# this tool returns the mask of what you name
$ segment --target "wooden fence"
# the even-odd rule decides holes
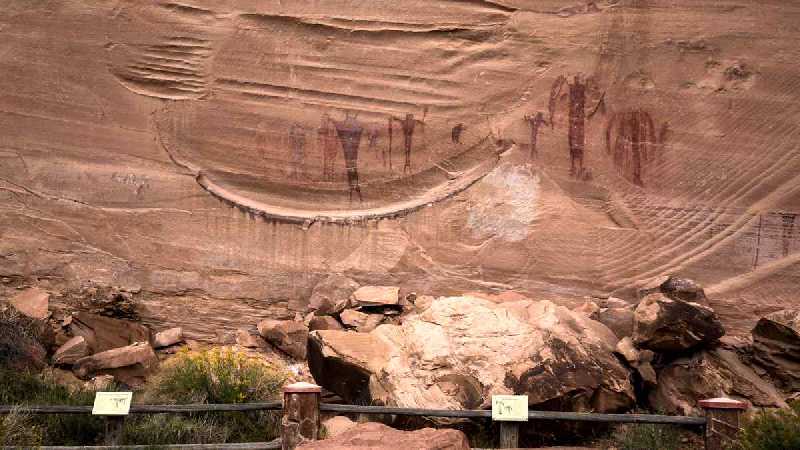
[[[320,387],[307,383],[295,383],[284,388],[284,402],[236,404],[165,405],[131,405],[130,414],[177,413],[181,414],[204,412],[284,411],[281,423],[281,438],[271,442],[231,444],[211,444],[165,445],[158,448],[181,449],[255,450],[260,449],[274,449],[293,450],[302,443],[319,439],[321,413],[379,414],[409,416],[478,419],[492,418],[491,410],[445,410],[327,404],[320,403]],[[735,440],[740,426],[740,416],[747,406],[742,402],[722,398],[699,401],[700,406],[706,411],[705,417],[656,415],[646,414],[609,414],[539,411],[529,411],[528,421],[545,421],[549,420],[614,423],[653,424],[704,427],[706,450],[722,450],[729,441]],[[105,446],[40,447],[45,450],[110,449],[147,449],[153,446],[118,446],[125,416],[106,416]],[[532,427],[531,422],[500,422],[500,448],[517,448],[520,426]],[[25,406],[22,410],[29,414],[91,414],[92,406]],[[20,410],[20,406],[0,406],[0,415]]]

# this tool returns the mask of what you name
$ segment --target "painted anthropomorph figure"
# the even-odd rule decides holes
[[[405,119],[401,119],[394,117],[390,117],[390,130],[392,121],[395,121],[399,123],[403,132],[404,140],[405,160],[403,172],[405,173],[411,171],[411,157],[413,136],[417,123],[424,127],[424,121],[417,120],[414,118],[414,114],[409,113],[405,115]]]
[[[466,127],[463,123],[458,124],[452,128],[451,133],[451,139],[452,143],[461,145],[461,136],[464,131]]]
[[[537,143],[538,137],[538,133],[541,125],[546,123],[544,116],[542,112],[538,112],[534,115],[525,115],[524,119],[529,123],[530,129],[530,159],[534,160],[538,158]]]
[[[357,164],[358,162],[358,152],[364,128],[356,119],[356,115],[351,116],[350,113],[346,113],[346,117],[344,121],[333,121],[343,150],[348,180],[350,200],[352,200],[353,191],[357,193],[360,201],[363,201],[360,189]]]
[[[327,113],[322,116],[321,126],[318,129],[318,144],[322,151],[323,157],[323,181],[333,181],[335,177],[334,163],[339,146],[336,130]]]
[[[586,114],[587,91],[596,92],[596,84],[591,77],[585,81],[582,74],[576,74],[571,84],[564,75],[557,78],[552,87],[549,105],[550,121],[551,127],[555,126],[554,116],[557,104],[565,84],[568,88],[568,99],[569,103],[568,116],[569,125],[568,138],[570,157],[570,174],[575,177],[583,178],[590,173],[584,170],[585,136],[586,119],[591,117],[598,111],[604,111],[604,104],[605,93],[603,93],[590,113]]]
[[[294,123],[289,130],[288,139],[292,157],[292,176],[299,180],[305,157],[305,142],[306,144],[305,129],[297,123]]]

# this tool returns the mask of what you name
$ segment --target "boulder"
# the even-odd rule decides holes
[[[290,321],[284,321],[268,319],[261,321],[258,325],[258,330],[261,336],[277,348],[296,359],[302,360],[306,359],[308,336],[308,329],[301,323]]]
[[[617,337],[621,339],[632,336],[633,332],[634,313],[635,305],[626,302],[622,300],[611,297],[611,298],[601,300],[598,305],[599,309],[593,312],[589,317],[605,325],[613,331]]]
[[[405,449],[424,450],[469,450],[470,448],[466,435],[462,431],[451,429],[438,429],[426,428],[415,431],[403,431],[391,428],[379,423],[369,422],[356,425],[336,436],[320,441],[309,441],[299,446],[297,450],[395,450],[400,446]]]
[[[752,331],[753,341],[753,355],[754,361],[764,368],[777,384],[786,390],[795,391],[800,389],[800,310],[781,310],[761,318]]]
[[[399,287],[383,286],[365,286],[356,290],[351,297],[351,305],[359,307],[382,306],[398,306],[400,302],[399,291]]]
[[[153,348],[160,348],[167,347],[183,342],[183,331],[181,327],[175,327],[156,333],[153,339]]]
[[[84,336],[92,354],[130,345],[137,342],[150,342],[150,330],[145,326],[135,322],[107,317],[83,312],[80,312],[74,315],[69,325],[70,331],[74,336]]]
[[[359,332],[369,332],[373,330],[384,320],[384,314],[370,314],[364,313],[354,310],[349,309],[342,312],[340,316],[341,322],[348,328],[354,328]]]
[[[647,350],[640,350],[635,347],[630,337],[625,337],[618,342],[616,347],[617,353],[621,355],[629,364],[632,367],[637,371],[645,385],[651,387],[657,385],[657,375],[652,365],[654,356],[654,352]]]
[[[328,330],[311,332],[309,340],[309,366],[316,381],[348,402],[358,404],[381,404],[415,408],[471,409],[489,408],[493,394],[526,394],[533,406],[580,411],[623,411],[635,403],[630,374],[613,353],[617,339],[606,326],[547,301],[535,302],[528,300],[498,304],[488,300],[471,297],[438,298],[422,313],[408,317],[399,325],[383,324],[368,334]]]
[[[156,366],[158,360],[152,347],[147,342],[140,342],[127,346],[113,349],[94,354],[80,359],[74,364],[73,370],[79,378],[85,378],[88,374],[107,369],[117,369],[132,366],[136,366],[146,369],[150,369]]]
[[[309,325],[309,331],[320,330],[342,330],[343,328],[342,324],[334,317],[330,316],[315,316],[310,320]]]
[[[681,300],[694,303],[707,304],[707,299],[703,288],[697,283],[690,279],[668,276],[661,276],[651,280],[638,289],[637,293],[640,299],[654,293],[661,293],[674,300]]]
[[[763,407],[786,407],[782,396],[773,385],[759,376],[749,367],[742,363],[734,351],[726,348],[719,347],[712,350],[701,351],[690,357],[685,357],[675,360],[659,371],[657,388],[650,393],[649,400],[652,408],[670,414],[693,415],[703,414],[697,405],[697,401],[710,398],[727,397],[745,401],[754,406]]]
[[[325,432],[326,439],[329,439],[338,436],[357,425],[357,423],[345,416],[335,416],[322,422]]]
[[[339,313],[348,307],[350,298],[353,292],[357,290],[360,285],[351,279],[340,274],[331,274],[316,285],[313,290],[309,302],[309,309],[316,311],[318,315],[333,314]]]
[[[75,336],[62,345],[55,353],[52,358],[53,364],[62,365],[72,364],[76,362],[80,359],[89,355],[90,351],[88,344],[83,336]]]
[[[267,348],[267,343],[261,336],[252,334],[250,331],[243,329],[237,329],[236,340],[237,345],[247,348]]]
[[[715,341],[725,334],[724,328],[712,308],[703,305],[672,299],[660,293],[654,293],[646,296],[639,304],[634,313],[634,321],[633,340],[637,347],[644,348],[659,352],[676,352],[689,350]]]
[[[48,314],[50,294],[38,288],[29,288],[11,298],[9,302],[15,309],[24,315],[33,319],[42,320],[47,318]]]

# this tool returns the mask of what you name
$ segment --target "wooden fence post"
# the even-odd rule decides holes
[[[519,422],[502,421],[500,424],[500,433],[499,448],[504,449],[511,449],[519,447]]]
[[[283,415],[281,425],[282,450],[293,450],[302,443],[309,440],[315,440],[319,439],[320,417],[319,407],[320,403],[321,387],[310,383],[300,382],[285,386],[284,392]]]
[[[723,450],[729,442],[735,442],[740,429],[740,421],[742,412],[747,409],[747,404],[743,402],[727,398],[716,398],[712,399],[704,400],[699,401],[699,406],[705,410],[707,421],[705,431],[706,450]]]
[[[125,416],[104,416],[105,426],[104,445],[109,446],[116,446],[121,445],[122,436],[125,422]]]

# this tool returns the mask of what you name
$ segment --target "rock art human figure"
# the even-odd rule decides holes
[[[793,213],[782,213],[782,251],[783,257],[789,256],[791,247],[791,243],[794,236],[794,230],[797,214]]]
[[[534,115],[525,115],[524,119],[527,121],[530,127],[530,159],[534,160],[538,158],[537,143],[539,130],[541,125],[547,123],[542,112],[538,112]]]
[[[323,181],[333,181],[335,177],[335,172],[334,165],[339,146],[336,130],[328,114],[327,113],[322,116],[321,124],[318,130],[318,144],[322,151],[323,159]]]
[[[587,93],[597,90],[593,82],[584,80],[582,73],[573,77],[573,82],[569,83],[563,75],[558,77],[552,86],[549,107],[551,129],[554,128],[556,107],[565,85],[568,88],[569,109],[568,107],[569,128],[568,137],[570,157],[570,175],[580,178],[586,178],[589,172],[584,169],[585,135]],[[602,94],[587,118],[591,118],[605,103],[605,94]]]
[[[452,143],[460,145],[461,143],[461,136],[463,132],[464,132],[466,128],[464,124],[463,123],[459,123],[452,128],[451,135],[451,139]]]
[[[413,135],[417,124],[424,127],[424,115],[422,120],[417,120],[414,118],[414,114],[408,113],[403,120],[396,117],[392,116],[390,120],[390,130],[392,121],[396,121],[400,124],[404,138],[404,143],[405,159],[403,172],[406,173],[411,170],[411,159]]]
[[[358,152],[364,128],[357,120],[357,115],[351,115],[348,112],[344,121],[333,121],[343,150],[348,180],[350,201],[352,201],[353,193],[357,193],[360,201],[363,201],[359,183],[357,162],[358,164]]]
[[[648,112],[641,109],[637,109],[613,114],[609,119],[606,129],[606,153],[611,156],[617,170],[625,179],[638,186],[644,186],[645,172],[646,168],[658,155],[659,149],[663,148],[669,129],[668,124],[664,123],[659,132],[656,128],[653,118]]]
[[[290,128],[288,135],[288,139],[292,160],[292,177],[299,180],[305,157],[305,142],[306,144],[305,129],[300,124],[294,123]]]

